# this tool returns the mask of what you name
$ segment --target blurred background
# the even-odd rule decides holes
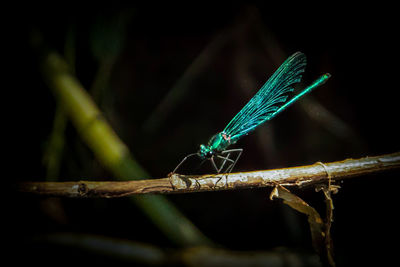
[[[11,159],[16,164],[10,181],[41,181],[114,180],[115,174],[100,164],[91,150],[82,140],[45,82],[39,68],[41,58],[31,44],[32,38],[39,35],[48,49],[59,53],[102,111],[107,121],[126,145],[139,165],[153,178],[165,178],[185,155],[196,152],[199,145],[221,130],[258,90],[288,56],[299,50],[306,54],[308,62],[299,90],[324,73],[329,72],[332,76],[328,82],[250,135],[240,140],[236,146],[245,149],[234,171],[246,171],[294,166],[390,153],[399,151],[398,116],[398,57],[397,24],[390,7],[373,5],[352,7],[332,4],[306,7],[288,6],[277,8],[257,1],[218,7],[202,4],[192,4],[184,6],[82,6],[78,4],[53,5],[44,7],[30,6],[11,14],[9,21],[11,30],[7,42],[16,50],[12,68],[16,78],[8,90],[15,94],[11,100],[16,133],[21,133]],[[130,198],[112,199],[60,199],[13,195],[7,220],[11,222],[14,245],[12,249],[20,255],[19,260],[33,262],[51,262],[62,259],[64,263],[132,264],[131,260],[114,253],[100,253],[87,244],[105,245],[96,238],[105,238],[110,251],[122,241],[149,245],[164,251],[181,249],[184,245],[171,241]],[[312,261],[313,250],[306,217],[290,209],[279,201],[269,201],[270,188],[232,191],[170,195],[166,197],[212,243],[232,251],[266,251],[280,254],[282,250]],[[335,207],[332,234],[337,265],[394,260],[398,230],[395,216],[399,170],[345,180],[334,198]],[[310,188],[294,192],[324,214],[323,195]],[[71,244],[83,236],[94,242],[79,246]],[[191,160],[185,168],[188,173],[198,167],[199,161]],[[205,172],[208,168],[205,163],[199,170]],[[126,180],[139,179],[146,177],[126,177]]]

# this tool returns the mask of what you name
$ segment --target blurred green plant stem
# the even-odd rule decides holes
[[[47,51],[42,51],[39,59],[43,75],[48,85],[54,93],[83,140],[93,152],[98,161],[111,171],[119,180],[136,179],[144,179],[150,177],[148,173],[138,164],[127,148],[107,122],[98,108],[88,93],[73,74],[69,71],[69,67],[63,58],[58,53]],[[195,245],[210,245],[211,241],[206,237],[172,204],[163,196],[151,195],[147,196],[133,197],[132,199],[169,239],[180,245],[186,246]]]

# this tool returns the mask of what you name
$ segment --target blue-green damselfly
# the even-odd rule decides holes
[[[268,80],[255,95],[229,123],[224,130],[212,136],[207,145],[201,144],[198,152],[186,156],[176,167],[173,172],[174,174],[178,169],[188,158],[196,155],[203,160],[210,160],[217,173],[225,172],[230,173],[237,162],[242,153],[242,148],[226,149],[231,145],[236,143],[239,139],[253,131],[259,126],[274,117],[295,102],[301,97],[309,93],[314,89],[322,85],[332,76],[328,73],[322,75],[310,85],[288,101],[287,102],[288,94],[294,90],[294,85],[300,82],[306,66],[306,56],[300,52],[296,52],[287,59]],[[218,168],[215,159],[223,160],[221,164]],[[229,157],[236,152],[237,155],[235,159]]]

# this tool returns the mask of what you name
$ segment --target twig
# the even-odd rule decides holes
[[[303,187],[323,183],[328,183],[329,179],[333,182],[339,180],[371,173],[377,173],[391,169],[400,168],[400,152],[395,153],[357,159],[348,159],[341,161],[321,164],[319,163],[304,166],[269,170],[246,172],[232,173],[228,175],[224,174],[211,174],[199,176],[194,176],[174,174],[167,178],[131,181],[111,182],[80,181],[76,182],[23,182],[18,185],[18,191],[23,192],[51,196],[82,198],[83,197],[96,197],[111,198],[142,194],[185,193],[259,187],[273,187],[278,184],[287,187]]]

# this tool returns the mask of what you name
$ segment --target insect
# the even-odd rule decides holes
[[[229,123],[224,130],[212,136],[207,145],[201,144],[198,152],[187,155],[176,167],[173,172],[174,174],[179,168],[188,158],[196,155],[204,161],[209,159],[217,173],[230,173],[244,150],[240,148],[228,149],[228,147],[236,143],[239,139],[253,131],[259,126],[271,119],[295,102],[301,97],[309,93],[314,89],[325,83],[331,75],[328,73],[322,75],[310,85],[288,101],[288,94],[294,90],[294,85],[300,82],[301,78],[306,66],[306,56],[300,52],[296,52],[287,59],[276,71],[253,97],[239,112]],[[216,159],[223,162],[217,167]],[[236,154],[236,158],[230,158],[231,154]]]

